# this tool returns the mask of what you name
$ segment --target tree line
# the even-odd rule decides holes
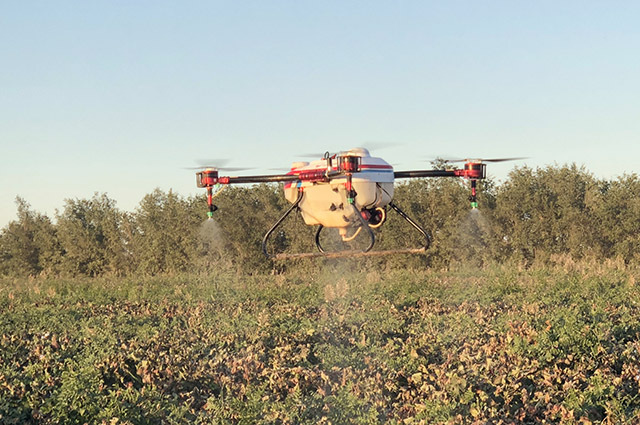
[[[53,218],[33,210],[23,198],[16,198],[17,218],[0,230],[0,275],[9,277],[50,276],[152,275],[224,268],[248,273],[283,270],[289,267],[317,267],[323,261],[297,260],[277,263],[261,255],[262,236],[288,207],[279,185],[257,185],[252,187],[228,187],[216,197],[217,210],[213,222],[205,221],[206,201],[204,196],[182,196],[172,191],[156,190],[144,197],[133,212],[122,211],[107,194],[96,194],[90,199],[68,199]],[[575,164],[540,168],[516,167],[500,185],[489,179],[479,183],[480,210],[471,211],[466,200],[469,194],[468,183],[460,179],[441,178],[411,180],[397,185],[394,202],[431,234],[431,247],[425,254],[373,257],[363,260],[378,267],[447,267],[457,263],[479,266],[486,263],[505,262],[527,265],[563,256],[573,259],[614,259],[632,264],[640,261],[640,180],[636,174],[601,180]],[[305,225],[298,214],[291,214],[269,244],[270,251],[305,252],[314,251],[314,228]],[[390,210],[387,223],[377,230],[376,250],[421,246],[421,236]]]

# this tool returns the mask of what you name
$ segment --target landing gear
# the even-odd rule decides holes
[[[268,231],[263,238],[262,245],[262,251],[268,258],[272,258],[277,257],[277,255],[269,254],[267,250],[267,244],[268,240],[271,235],[275,230],[293,210],[297,208],[303,197],[304,192],[302,188],[298,188],[298,195],[294,203],[287,210],[283,215]]]
[[[362,214],[359,214],[363,222],[363,226],[367,228],[371,238],[371,242],[367,248],[361,251],[352,251],[352,250],[333,252],[327,252],[322,246],[319,239],[323,226],[319,224],[315,239],[316,246],[319,252],[334,257],[340,256],[339,254],[346,256],[375,256],[389,254],[412,253],[418,253],[426,251],[430,245],[430,238],[426,231],[414,221],[394,203],[390,202],[389,206],[395,211],[424,237],[424,245],[418,248],[411,248],[376,251],[371,251],[375,242],[375,236],[370,228],[378,228],[382,223],[377,221],[365,223]],[[314,255],[305,255],[309,257]],[[386,211],[384,216],[386,219]]]
[[[377,256],[391,254],[414,253],[421,253],[427,250],[430,245],[430,238],[426,231],[413,220],[392,201],[388,205],[424,237],[424,245],[417,248],[410,248],[376,251],[372,251],[375,241],[375,235],[372,230],[381,226],[387,218],[386,210],[382,208],[358,211],[354,203],[351,204],[359,225],[351,236],[347,236],[346,231],[342,238],[344,242],[351,242],[363,229],[367,234],[369,242],[365,249],[357,250],[327,251],[320,242],[320,235],[325,226],[319,225],[315,235],[315,245],[319,252],[299,253],[284,253],[272,254],[268,252],[267,245],[270,237],[292,211],[298,207],[304,195],[303,189],[299,188],[296,200],[268,231],[265,235],[262,242],[262,252],[269,258],[278,260],[302,258],[323,257],[331,258],[348,257]]]
[[[430,237],[425,230],[414,221],[403,211],[396,205],[392,202],[390,202],[389,205],[393,209],[422,235],[425,239],[425,245],[420,249],[425,250],[429,249],[430,243]]]
[[[370,251],[373,247],[375,243],[375,236],[369,224],[365,220],[364,218],[357,209],[354,204],[351,204],[354,210],[356,216],[360,222],[360,225],[352,236],[348,237],[346,235],[341,235],[344,242],[348,242],[354,239],[360,232],[364,228],[368,234],[370,240],[369,245],[361,252],[366,252]],[[316,246],[320,253],[324,254],[327,253],[322,246],[320,242],[320,236],[321,232],[324,227],[321,225],[319,225],[315,237],[315,242]],[[350,253],[354,252],[349,250],[343,252]]]

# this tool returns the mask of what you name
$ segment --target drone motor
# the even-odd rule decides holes
[[[196,179],[197,187],[202,188],[210,188],[214,186],[218,183],[219,175],[218,170],[214,169],[207,169],[196,173]]]

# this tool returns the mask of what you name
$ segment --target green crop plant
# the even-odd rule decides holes
[[[121,277],[58,279],[7,279],[0,281],[0,423],[212,423],[541,423],[632,423],[640,418],[640,292],[636,269],[615,263],[574,263],[572,268],[543,266],[520,270],[506,266],[444,270],[382,270],[350,273],[335,279],[335,272],[353,265],[334,263],[330,274],[300,273],[239,275],[226,271],[141,278]]]

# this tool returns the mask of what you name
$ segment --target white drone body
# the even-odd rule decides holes
[[[392,166],[381,158],[370,156],[369,151],[363,148],[356,148],[339,154],[343,156],[356,156],[360,158],[360,171],[352,173],[352,186],[357,194],[354,201],[356,210],[348,203],[347,177],[343,176],[326,181],[301,181],[285,183],[284,193],[287,200],[292,203],[296,202],[300,188],[304,190],[304,196],[298,205],[302,216],[307,225],[320,225],[330,228],[339,228],[342,235],[346,234],[346,229],[359,219],[355,216],[357,211],[382,209],[391,202],[394,192],[394,171]],[[293,162],[290,173],[297,174],[323,170],[327,170],[327,160],[317,160],[310,162]],[[335,164],[330,171],[337,169]]]

